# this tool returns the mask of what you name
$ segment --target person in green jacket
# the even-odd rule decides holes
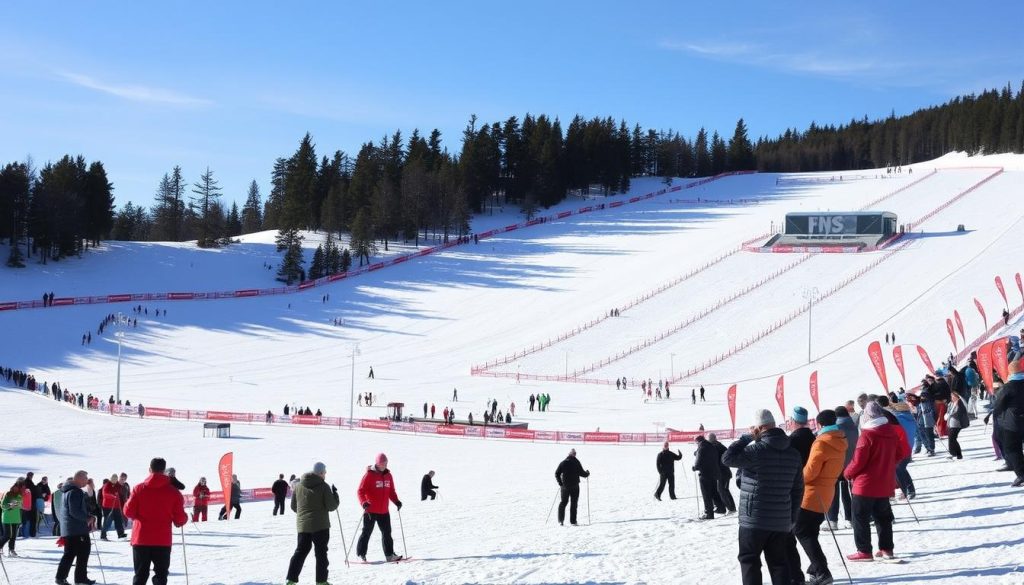
[[[15,546],[18,531],[22,521],[22,508],[24,485],[24,479],[19,478],[3,496],[0,500],[0,506],[3,529],[0,535],[0,551],[6,543],[9,549],[8,557],[16,557]]]
[[[328,585],[328,565],[327,548],[329,540],[330,518],[329,514],[337,509],[339,504],[339,497],[336,489],[332,484],[329,488],[325,480],[326,468],[324,463],[317,461],[311,473],[305,473],[293,491],[290,508],[296,513],[297,535],[297,546],[290,562],[287,575],[287,585],[296,585],[300,574],[311,547],[315,548],[316,570],[315,580],[318,585]]]

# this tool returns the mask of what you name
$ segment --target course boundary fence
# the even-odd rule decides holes
[[[685,371],[676,376],[671,376],[668,382],[677,383],[691,377],[720,363],[742,351],[788,324],[807,311],[809,306],[804,305],[754,335],[735,345],[727,351],[716,355]],[[514,372],[495,372],[484,369],[474,369],[474,375],[498,378],[513,378],[519,380],[567,382],[614,386],[617,379],[591,378],[568,375],[549,375]],[[993,170],[993,172],[908,225],[916,228],[1004,172],[1003,167],[981,167],[964,169],[942,169],[946,170]],[[905,240],[893,246],[888,247],[884,253],[870,263],[831,288],[819,297],[817,303],[834,295],[857,279],[909,246],[914,240]],[[634,346],[630,349],[595,363],[607,365],[651,345],[650,339],[662,340],[671,334],[662,333],[645,341],[646,345],[638,349]],[[862,209],[875,205],[908,189],[936,175],[938,171],[934,170],[924,176],[870,203]],[[603,366],[576,372],[577,374],[588,373]],[[636,385],[640,380],[630,379],[630,383]],[[806,256],[799,261],[805,261],[812,256]]]
[[[179,301],[235,299],[298,293],[313,288],[323,286],[450,249],[468,243],[469,238],[457,239],[448,242],[393,257],[366,265],[350,271],[303,282],[296,285],[266,288],[255,288],[221,291],[191,292],[127,293],[90,296],[56,297],[49,306],[53,307],[147,301]],[[670,193],[702,186],[725,177],[752,174],[757,171],[735,171],[720,174],[640,195],[563,211],[475,234],[478,240],[580,215],[642,202]],[[43,308],[47,306],[42,300],[0,301],[0,312],[14,310]]]

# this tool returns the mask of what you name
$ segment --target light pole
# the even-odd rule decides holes
[[[117,403],[120,403],[121,362],[122,348],[122,341],[125,335],[123,331],[116,331],[114,334],[117,340],[118,350],[117,369],[116,392],[116,399]]]
[[[809,305],[808,310],[808,363],[812,363],[812,334],[813,312],[813,306],[819,295],[819,289],[816,287],[811,287],[804,290],[803,295],[804,299],[808,301]]]
[[[671,352],[670,357],[670,377],[673,381],[674,379],[674,358],[676,354]]]
[[[352,427],[354,419],[354,390],[355,368],[355,357],[360,354],[358,343],[354,343],[351,352],[351,375],[350,398],[350,408],[349,427]]]

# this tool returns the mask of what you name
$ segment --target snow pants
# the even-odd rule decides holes
[[[1001,446],[1006,465],[1013,469],[1018,478],[1024,478],[1024,448],[1022,448],[1022,438],[1024,438],[1024,434],[1003,429],[1002,428],[1000,436]]]
[[[313,548],[316,562],[315,573],[315,583],[327,583],[329,562],[328,555],[329,529],[313,533],[298,533],[296,548],[290,561],[286,580],[298,582],[301,571],[309,552]]]
[[[790,532],[779,532],[748,528],[740,526],[739,531],[739,552],[738,557],[743,585],[762,585],[761,558],[763,552],[768,568],[772,585],[791,585],[792,579],[787,558],[787,540],[792,537]]]
[[[958,459],[962,459],[963,457],[962,450],[958,440],[959,435],[962,429],[960,428],[948,428],[949,434],[948,436],[949,440],[948,447],[950,455]]]
[[[133,546],[134,577],[131,585],[146,585],[149,580],[151,564],[153,574],[152,585],[167,585],[171,553],[171,547],[151,546]]]
[[[897,464],[895,472],[896,476],[896,480],[903,493],[908,496],[916,494],[916,490],[913,481],[913,479],[908,470],[908,466],[912,460],[912,458],[908,457]]]
[[[819,539],[820,527],[824,518],[824,514],[801,508],[799,512],[797,521],[794,527],[794,534],[804,550],[809,562],[807,573],[813,576],[824,574],[830,574],[826,558],[820,545]],[[799,557],[797,563],[799,567]]]
[[[736,504],[731,494],[729,485],[731,477],[720,476],[720,477],[717,481],[717,488],[719,497],[727,511],[732,512],[736,512]]]
[[[894,518],[888,498],[876,498],[854,495],[852,504],[854,517],[853,523],[855,544],[858,550],[868,554],[872,554],[872,546],[870,522],[873,518],[878,535],[878,549],[892,551],[894,546],[892,526]]]
[[[74,583],[89,583],[87,573],[89,556],[91,551],[91,542],[89,534],[76,536],[65,537],[64,551],[59,563],[56,577],[57,581],[65,580],[69,575],[72,563],[75,563]]]
[[[850,522],[853,523],[853,514],[852,512],[850,484],[841,474],[836,485],[836,494],[833,499],[827,515],[828,520],[832,522],[838,522],[840,501],[842,503],[845,519]]]
[[[574,525],[577,524],[577,514],[579,494],[579,484],[573,485],[563,485],[561,488],[561,500],[558,509],[558,520],[560,524],[564,523],[566,505],[569,504],[570,510],[570,523]]]
[[[367,513],[363,515],[362,531],[357,543],[356,552],[357,556],[365,557],[367,553],[369,541],[375,524],[379,526],[382,536],[382,540],[383,550],[386,558],[394,555],[393,541],[391,533],[390,513],[380,514],[373,514]]]
[[[666,486],[668,486],[669,497],[672,499],[676,499],[674,474],[669,475],[661,474],[658,487],[655,493],[656,498],[660,498]]]

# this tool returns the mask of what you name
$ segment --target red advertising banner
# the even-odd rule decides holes
[[[933,374],[935,371],[933,364],[929,357],[928,353],[926,351],[922,346],[918,345],[917,350],[924,364],[927,369],[929,374]]]
[[[1006,337],[992,341],[992,358],[994,367],[1002,380],[1006,381],[1009,377],[1008,368],[1007,343]]]
[[[887,394],[889,389],[883,355],[882,354],[880,341],[874,341],[869,345],[868,350],[869,357],[882,384]]]
[[[1022,298],[1022,302],[1024,302],[1024,282],[1022,279],[1021,273],[1016,273],[1015,280]]]
[[[232,490],[233,462],[233,452],[228,452],[221,457],[218,467],[218,472],[226,503],[230,501]],[[230,519],[231,513],[226,515]]]
[[[947,330],[952,343],[954,347],[954,352],[958,352],[958,346],[957,341],[955,335],[954,327],[953,323],[951,319],[947,318],[946,321]]]
[[[736,401],[737,387],[734,383],[727,391],[727,399],[728,407],[732,423],[732,428],[735,432],[736,420]]]
[[[784,392],[784,376],[780,376],[777,381],[775,395],[778,404],[782,415],[781,420],[785,421],[786,419],[785,401]]]
[[[978,350],[978,369],[981,376],[989,393],[993,392],[994,383],[993,368],[993,342],[989,342],[982,345]]]
[[[1008,307],[1008,302],[1007,297],[1004,286],[1002,280],[1000,276],[995,276],[995,282],[996,286],[1001,295],[1004,300],[1004,304]]]
[[[974,302],[976,307],[981,315],[983,319],[984,327],[986,331],[988,330],[987,317],[983,306],[979,300],[975,297]]]
[[[811,373],[809,382],[810,392],[810,396],[813,403],[815,405],[816,411],[820,413],[819,397],[818,374],[818,370]]]
[[[619,433],[601,432],[583,432],[583,441],[586,443],[596,442],[601,443],[615,443],[619,442]]]
[[[902,350],[902,346],[895,346],[893,349],[893,357],[897,367],[901,375],[901,379],[903,380],[903,385],[905,388],[907,384],[906,382],[905,367]]]
[[[962,340],[966,347],[966,338],[964,332],[964,327],[960,316],[957,310],[954,310],[954,319]]]

